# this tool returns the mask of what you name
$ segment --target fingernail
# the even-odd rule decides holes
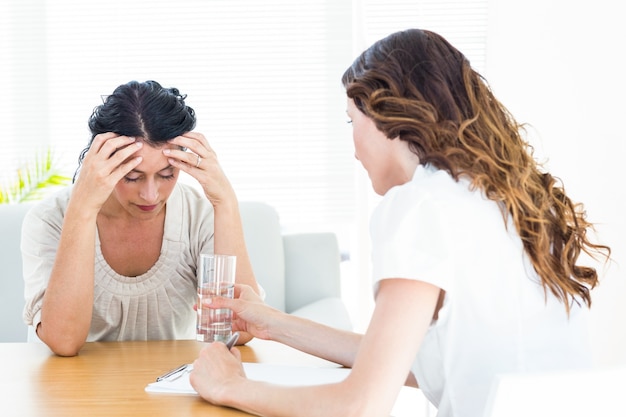
[[[129,142],[134,142],[135,141],[135,137],[128,137]]]
[[[165,155],[169,155],[171,154],[171,150],[168,148],[164,149],[163,148],[163,152]]]

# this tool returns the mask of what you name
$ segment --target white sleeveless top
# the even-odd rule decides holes
[[[591,358],[586,329],[586,309],[573,304],[569,319],[562,303],[558,302],[550,292],[546,295],[538,277],[527,258],[515,227],[510,222],[506,228],[498,204],[485,198],[480,191],[470,191],[468,181],[455,182],[446,172],[419,165],[411,182],[390,189],[373,213],[371,224],[373,280],[375,292],[380,280],[387,278],[406,278],[427,282],[445,290],[446,296],[437,321],[432,322],[418,353],[412,369],[424,394],[438,409],[439,417],[482,416],[494,376],[499,373],[542,371],[591,366]]]

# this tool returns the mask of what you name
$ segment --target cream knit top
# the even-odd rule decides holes
[[[196,271],[200,253],[213,253],[213,207],[203,194],[188,185],[178,183],[167,201],[164,233],[160,256],[156,263],[144,274],[134,277],[123,276],[115,272],[107,263],[102,254],[99,237],[96,232],[96,241],[94,301],[92,321],[87,341],[153,340],[158,339],[192,339],[195,334],[195,323]],[[36,326],[40,321],[42,301],[52,268],[60,236],[64,215],[71,192],[70,186],[34,206],[26,216],[22,231],[22,250],[26,305],[23,313],[26,324]]]

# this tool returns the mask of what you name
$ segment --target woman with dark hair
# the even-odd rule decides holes
[[[58,355],[75,356],[86,341],[104,341],[195,338],[196,316],[193,306],[196,298],[196,270],[200,253],[224,253],[237,255],[237,282],[258,289],[246,250],[236,195],[207,140],[202,134],[195,132],[196,115],[176,88],[164,88],[156,81],[132,82],[121,85],[96,108],[89,120],[92,140],[81,154],[73,185],[42,201],[29,212],[24,222],[22,240],[26,302],[24,320],[36,329],[38,337]],[[177,181],[181,170],[195,178],[202,187],[202,192]],[[250,339],[250,335],[244,335],[241,344]]]
[[[274,340],[353,369],[341,383],[311,387],[278,387],[245,379],[236,348],[230,354],[221,343],[207,346],[195,362],[190,382],[205,400],[265,416],[388,416],[403,383],[418,384],[425,396],[438,408],[438,416],[484,416],[488,394],[497,374],[551,371],[591,366],[585,318],[591,299],[590,292],[599,279],[595,268],[578,264],[582,251],[603,261],[609,260],[610,248],[591,242],[586,233],[592,229],[581,206],[572,202],[555,178],[540,169],[521,134],[522,130],[463,55],[438,34],[416,29],[391,34],[362,53],[342,76],[348,99],[347,112],[352,125],[355,155],[367,171],[375,191],[383,197],[371,218],[373,288],[376,304],[367,332],[363,335],[333,329],[276,311],[263,304],[249,287],[237,285],[235,301],[216,297],[205,305],[214,308],[232,308],[237,317],[235,327],[263,339]]]

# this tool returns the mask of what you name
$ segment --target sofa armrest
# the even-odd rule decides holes
[[[335,297],[327,297],[304,306],[291,312],[292,315],[305,318],[332,327],[344,330],[353,330],[349,314],[342,299]]]

